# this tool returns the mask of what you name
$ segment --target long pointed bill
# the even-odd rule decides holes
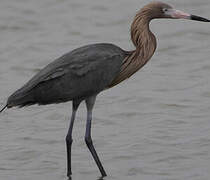
[[[191,15],[191,20],[201,21],[206,22],[210,22],[210,20],[199,16],[193,15]]]
[[[172,18],[179,19],[186,19],[200,21],[206,22],[210,22],[210,20],[199,16],[193,15],[183,12],[179,10],[173,9],[169,9],[171,10],[168,10],[167,14],[171,16]]]

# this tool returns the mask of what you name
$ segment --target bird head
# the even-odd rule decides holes
[[[175,9],[169,5],[165,3],[159,2],[153,2],[143,7],[142,11],[149,12],[148,16],[149,14],[150,19],[159,18],[163,18],[180,19],[184,19],[200,21],[206,22],[210,22],[210,20],[202,17],[186,13],[182,11]]]

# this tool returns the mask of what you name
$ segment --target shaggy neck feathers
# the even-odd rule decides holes
[[[148,62],[148,61],[152,56],[153,55],[156,48],[156,39],[152,32],[151,32],[149,28],[149,24],[150,22],[153,18],[150,14],[150,8],[145,7],[137,13],[131,26],[131,39],[136,49],[134,51],[130,51],[124,61],[119,74],[114,80],[111,84],[110,87],[117,85],[119,83],[124,80],[128,78],[132,75]]]

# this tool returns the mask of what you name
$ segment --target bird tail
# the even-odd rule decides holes
[[[6,109],[7,107],[7,105],[5,105],[0,111],[0,113]]]
[[[35,102],[33,96],[28,92],[29,93],[24,93],[19,90],[17,91],[10,96],[9,97],[7,101],[7,103],[0,111],[0,113],[4,111],[7,108],[11,108],[17,106],[21,108],[21,107],[30,105],[35,104]]]
[[[9,108],[15,107],[16,106],[21,107],[30,105],[35,104],[34,101],[34,97],[33,99],[32,93],[28,92],[25,92],[20,89],[21,90],[18,90],[15,92],[8,98],[6,107]]]

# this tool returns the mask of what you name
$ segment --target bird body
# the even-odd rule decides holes
[[[126,51],[115,45],[106,43],[87,45],[76,49],[68,53],[57,59],[48,65],[37,74],[25,85],[14,93],[8,98],[7,107],[17,106],[21,107],[34,104],[47,104],[64,102],[76,99],[84,99],[90,95],[97,94],[103,90],[114,86],[128,78],[140,69],[144,65],[147,63],[154,53],[156,48],[156,38],[149,28],[150,19],[148,19],[151,10],[150,5],[144,7],[148,11],[141,10],[137,13],[131,26],[131,39],[136,49],[132,51]]]
[[[47,104],[63,102],[75,99],[83,99],[94,94],[97,94],[108,87],[119,72],[122,64],[126,56],[126,51],[124,51],[120,48],[112,44],[93,44],[91,45],[83,46],[68,53],[59,58],[48,65],[37,74],[27,83],[20,89],[11,95],[8,99],[8,107],[17,106],[22,106],[34,104]]]
[[[0,111],[1,112],[6,108],[17,106],[21,107],[33,104],[39,104],[39,105],[72,101],[72,114],[69,129],[66,137],[67,157],[67,176],[71,177],[71,156],[72,134],[73,126],[77,110],[81,102],[85,100],[87,108],[87,119],[85,137],[85,141],[100,171],[102,176],[106,176],[106,173],[97,154],[92,142],[91,133],[92,112],[97,94],[106,89],[113,87],[131,76],[147,63],[154,53],[156,48],[156,38],[149,28],[150,21],[155,18],[188,19],[206,22],[210,22],[208,19],[193,15],[188,14],[178,10],[174,9],[170,6],[164,3],[158,2],[152,2],[145,6],[137,13],[131,26],[131,39],[136,49],[129,51],[123,50],[116,45],[103,43],[99,44],[94,44],[81,47],[70,52],[59,58],[48,65],[37,74],[27,83],[8,98],[6,106]]]

